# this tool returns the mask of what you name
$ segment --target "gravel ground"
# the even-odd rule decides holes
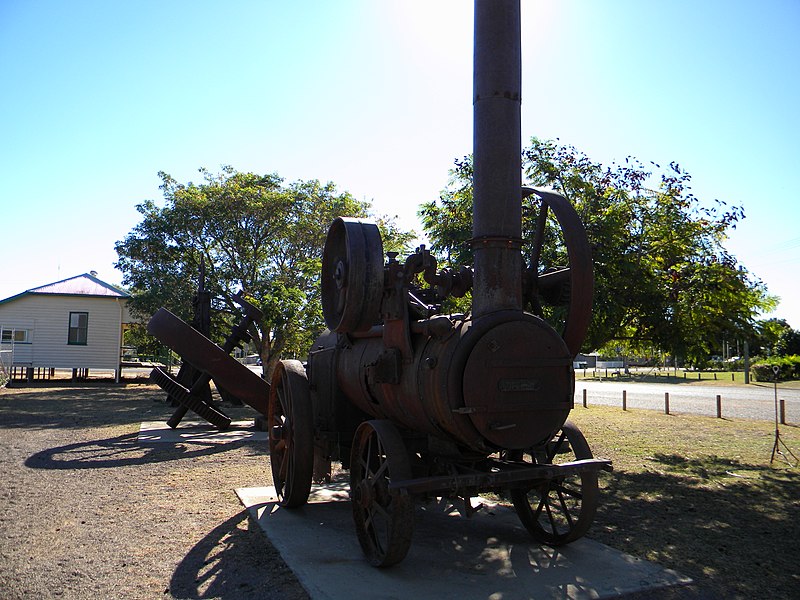
[[[628,408],[663,411],[665,406],[665,392],[670,393],[670,411],[674,414],[695,414],[716,417],[716,396],[720,396],[723,418],[746,419],[772,421],[775,417],[775,392],[778,398],[784,400],[786,422],[796,424],[800,421],[800,389],[790,387],[782,382],[775,391],[771,384],[762,383],[727,385],[722,381],[717,385],[710,381],[699,383],[645,383],[629,381],[605,381],[577,380],[575,392],[575,406],[581,406],[583,390],[587,391],[588,405],[598,404],[621,407],[623,389],[627,392],[626,398]]]
[[[0,472],[5,482],[0,491],[0,596],[5,600],[28,598],[251,598],[298,600],[309,597],[258,526],[250,520],[235,494],[234,488],[270,485],[267,446],[246,442],[223,444],[138,444],[137,437],[140,421],[167,419],[173,409],[163,401],[163,392],[149,384],[120,384],[90,384],[0,389]],[[254,414],[248,407],[224,407],[231,418],[251,418]]]

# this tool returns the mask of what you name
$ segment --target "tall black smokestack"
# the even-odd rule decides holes
[[[473,143],[474,169],[473,239],[475,270],[473,293],[473,316],[506,309],[522,310],[521,217],[521,35],[519,0],[475,0],[474,71],[473,87],[474,122]]]

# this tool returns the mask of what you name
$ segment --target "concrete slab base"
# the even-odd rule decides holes
[[[182,443],[189,442],[208,443],[251,442],[268,442],[267,432],[255,430],[253,420],[233,421],[228,430],[220,431],[208,422],[183,421],[174,429],[170,428],[165,421],[147,422],[141,422],[138,438],[139,443]]]
[[[461,517],[452,505],[425,505],[416,509],[412,547],[403,563],[387,569],[377,569],[367,563],[356,538],[346,482],[315,487],[309,504],[297,509],[284,509],[279,506],[273,487],[237,489],[236,493],[313,599],[348,600],[355,597],[377,599],[421,598],[506,600],[527,598],[546,599],[585,599],[608,598],[690,584],[692,579],[585,538],[557,550],[534,543],[512,509],[502,506],[485,507],[468,519]]]

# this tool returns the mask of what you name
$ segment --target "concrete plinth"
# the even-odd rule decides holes
[[[276,502],[274,487],[237,489],[237,494],[313,599],[348,600],[355,597],[381,599],[413,598],[506,600],[519,598],[560,599],[609,598],[691,584],[691,579],[652,563],[633,557],[586,538],[559,549],[548,548],[535,543],[521,525],[512,509],[499,505],[484,508],[466,520],[452,506],[432,505],[416,508],[413,544],[406,559],[398,565],[385,569],[374,568],[366,562],[356,539],[346,483],[315,487],[310,503],[298,509],[283,509]]]

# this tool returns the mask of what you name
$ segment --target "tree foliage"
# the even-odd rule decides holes
[[[771,318],[763,320],[758,323],[757,332],[754,341],[751,346],[751,351],[754,355],[771,356],[800,355],[800,331],[792,329],[786,320],[782,319]]]
[[[691,176],[674,161],[664,168],[652,162],[648,168],[632,157],[606,168],[573,147],[534,138],[523,152],[523,166],[530,185],[554,188],[571,202],[582,219],[593,250],[595,283],[593,319],[584,350],[594,350],[614,340],[624,340],[628,347],[654,346],[692,361],[705,359],[724,339],[747,338],[754,334],[756,314],[775,305],[762,283],[739,264],[723,245],[728,233],[744,216],[743,209],[715,200],[711,206],[702,204],[690,191]],[[463,264],[472,264],[467,240],[471,237],[472,163],[469,157],[456,162],[449,184],[438,201],[424,204],[419,211],[424,229],[442,260]],[[534,197],[523,202],[523,237],[533,240]],[[565,264],[564,248],[554,243],[544,264]],[[558,225],[551,220],[547,225],[552,234]]]
[[[315,180],[286,183],[276,174],[241,173],[224,166],[218,175],[201,168],[202,184],[182,184],[164,172],[159,173],[164,200],[163,206],[149,199],[136,207],[143,220],[115,247],[119,258],[116,266],[123,274],[123,283],[133,291],[132,309],[146,319],[163,305],[189,322],[192,316],[192,297],[196,292],[201,258],[206,268],[206,287],[213,299],[212,337],[221,342],[232,318],[238,319],[239,310],[230,296],[242,289],[247,299],[263,311],[264,317],[253,329],[254,344],[267,370],[283,355],[304,356],[313,339],[323,328],[318,284],[323,247],[329,225],[336,216],[370,217],[370,204],[356,199],[346,192],[340,193],[332,183],[323,184]],[[386,250],[399,249],[413,236],[400,230],[391,220],[376,219],[382,230]]]

